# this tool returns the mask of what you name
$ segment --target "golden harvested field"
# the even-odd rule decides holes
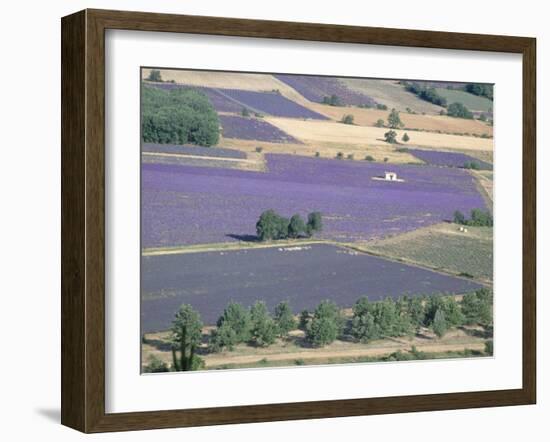
[[[416,95],[406,91],[402,85],[398,84],[398,80],[363,79],[344,78],[340,80],[349,88],[358,92],[363,93],[373,98],[376,102],[387,105],[389,109],[393,108],[405,112],[407,107],[419,113],[423,112],[435,114],[439,113],[442,107],[433,104],[424,100],[419,99]]]
[[[409,114],[401,111],[400,117],[406,128],[408,128],[431,131],[439,131],[450,134],[458,133],[462,134],[466,133],[480,135],[486,134],[492,137],[493,133],[493,128],[487,124],[476,120],[461,119],[438,115]],[[373,109],[366,109],[351,107],[337,107],[314,103],[309,103],[308,107],[313,110],[327,116],[336,121],[340,121],[344,115],[352,114],[354,118],[354,124],[362,126],[374,126],[378,119],[382,119],[386,125],[389,111]]]
[[[262,146],[262,153],[267,153],[288,154],[306,156],[314,156],[318,151],[321,158],[334,158],[341,151],[346,159],[349,154],[353,154],[354,160],[364,160],[367,155],[372,156],[376,161],[380,162],[387,158],[389,163],[422,163],[422,161],[407,152],[397,152],[393,146],[383,143],[385,145],[377,145],[325,142],[315,142],[304,144],[267,143],[259,141],[222,138],[218,145],[243,151],[248,153],[255,152],[256,147]]]
[[[284,118],[266,117],[265,120],[294,137],[308,144],[312,145],[324,142],[339,143],[343,145],[378,146],[389,146],[384,140],[384,135],[389,129],[382,128],[347,125],[332,121],[310,121]],[[411,146],[468,150],[478,150],[493,151],[493,139],[485,139],[481,138],[424,132],[409,132]],[[396,130],[399,140],[406,131],[402,130]]]

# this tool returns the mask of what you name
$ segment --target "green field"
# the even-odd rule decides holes
[[[493,229],[486,227],[468,227],[468,233],[458,232],[458,226],[454,224],[440,224],[434,226],[386,239],[365,243],[362,248],[381,255],[397,259],[401,259],[421,265],[458,274],[468,274],[479,280],[491,282],[493,277]]]
[[[487,98],[479,96],[460,90],[441,88],[436,88],[437,93],[447,99],[447,103],[448,105],[454,102],[458,102],[464,104],[469,110],[474,111],[483,111],[487,112],[493,108],[493,102]]]

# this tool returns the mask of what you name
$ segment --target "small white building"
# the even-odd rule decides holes
[[[397,174],[394,172],[387,172],[386,170],[385,175],[385,180],[390,181],[397,181]]]

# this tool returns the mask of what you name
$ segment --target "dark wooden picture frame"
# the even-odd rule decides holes
[[[334,417],[529,404],[536,402],[536,90],[536,40],[532,38],[300,23],[99,10],[84,10],[62,19],[62,340],[62,424],[86,432],[97,432]],[[523,56],[523,320],[522,388],[518,389],[291,403],[109,414],[105,412],[105,123],[105,33],[107,29],[151,31],[381,45],[517,53]]]

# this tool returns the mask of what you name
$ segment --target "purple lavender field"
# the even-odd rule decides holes
[[[211,157],[245,159],[247,156],[245,152],[227,148],[219,147],[208,147],[192,145],[157,144],[153,143],[142,143],[142,152],[167,153],[180,154],[189,155]]]
[[[403,232],[451,219],[456,209],[468,214],[473,208],[485,208],[485,202],[476,189],[473,177],[466,170],[428,166],[388,165],[282,155],[267,155],[268,172],[264,172],[155,164],[142,164],[142,248],[224,242],[255,238],[255,222],[264,210],[273,209],[286,217],[298,212],[304,217],[311,211],[320,211],[323,215],[324,229],[320,238],[346,241],[365,240]],[[385,170],[396,172],[405,182],[378,181],[371,178],[384,175]]]
[[[322,300],[331,299],[342,307],[351,307],[360,296],[368,296],[371,301],[406,295],[456,294],[476,290],[480,285],[470,281],[364,254],[349,253],[347,249],[325,244],[316,244],[296,250],[279,248],[255,249],[226,252],[210,252],[142,257],[142,307],[141,320],[142,334],[169,329],[174,313],[182,303],[191,304],[200,314],[206,324],[214,324],[230,300],[248,307],[258,300],[264,300],[271,311],[281,301],[288,301],[291,308],[297,313],[304,309],[312,310]]]
[[[217,89],[218,93],[226,96],[240,103],[245,107],[258,112],[274,116],[293,118],[304,118],[322,120],[326,120],[329,118],[318,113],[308,109],[298,104],[275,92],[260,92],[236,89]]]
[[[275,77],[293,88],[310,101],[322,103],[323,98],[333,95],[337,95],[343,105],[362,105],[375,106],[376,102],[372,97],[352,90],[348,88],[343,84],[339,82],[337,78],[300,75],[276,74]]]
[[[483,161],[468,155],[462,153],[452,152],[447,152],[427,150],[417,149],[408,149],[408,152],[430,165],[439,166],[463,168],[465,164],[474,162],[478,164],[480,170],[492,170],[493,168],[492,164]]]
[[[218,115],[223,129],[222,133],[225,138],[233,138],[247,140],[253,140],[278,143],[291,143],[302,144],[301,142],[290,135],[269,123],[260,119],[249,117],[248,118],[232,115]]]

